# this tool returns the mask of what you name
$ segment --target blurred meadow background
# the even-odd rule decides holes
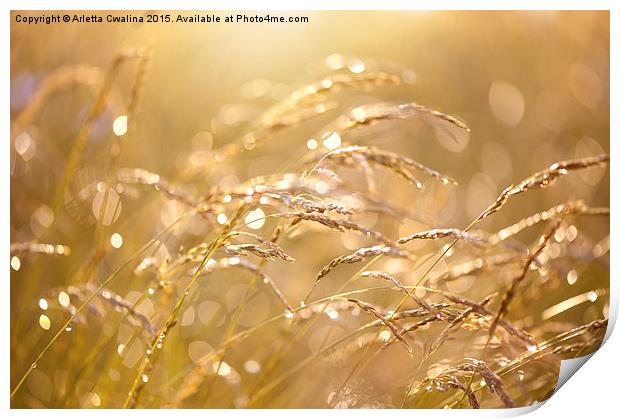
[[[256,408],[397,407],[416,408],[525,406],[551,395],[561,359],[584,355],[600,345],[608,311],[609,271],[609,170],[601,156],[609,153],[609,12],[426,12],[301,12],[272,14],[310,17],[308,23],[202,24],[76,24],[28,25],[15,22],[15,14],[39,15],[43,12],[11,13],[11,274],[11,405],[20,408],[67,407],[185,407]],[[467,229],[507,188],[559,161],[572,161],[546,178],[538,178],[494,213]]]

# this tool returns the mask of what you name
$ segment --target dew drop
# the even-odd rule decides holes
[[[571,285],[575,284],[578,278],[578,274],[576,270],[573,269],[569,271],[566,278],[568,283]]]
[[[38,303],[39,307],[43,310],[47,310],[48,307],[48,303],[46,299],[42,298],[41,298]]]
[[[39,318],[39,326],[45,330],[49,330],[51,326],[51,322],[48,316],[41,314]]]
[[[312,138],[307,141],[306,145],[309,150],[314,150],[318,147],[318,143],[314,138],[313,140]]]
[[[113,233],[110,239],[111,246],[117,249],[121,247],[123,244],[123,240],[122,236],[118,233]]]
[[[244,367],[247,372],[251,374],[256,374],[260,371],[261,367],[260,363],[254,360],[250,359],[251,360],[246,361],[244,365]]]
[[[328,192],[329,188],[327,184],[326,183],[322,181],[318,181],[315,186],[316,191],[320,194],[324,194]]]
[[[213,372],[220,376],[225,376],[229,375],[232,371],[231,367],[226,362],[222,361],[218,362],[213,364]]]
[[[339,316],[339,312],[331,308],[330,308],[326,310],[326,315],[332,320],[337,320]]]
[[[361,59],[353,58],[355,59],[351,59],[348,63],[348,67],[351,72],[355,74],[358,74],[364,72],[366,68],[364,63]]]
[[[227,220],[228,220],[226,215],[223,213],[221,213],[217,215],[216,220],[220,225],[226,224]]]
[[[15,139],[14,146],[16,151],[25,161],[29,161],[33,157],[35,153],[35,143],[31,137],[28,132],[21,132]]]
[[[18,256],[13,256],[10,261],[11,267],[14,271],[19,271],[19,270],[21,266],[21,262]]]
[[[327,132],[323,138],[323,145],[327,148],[331,150],[337,149],[341,144],[341,138],[339,134],[335,132]]]
[[[118,117],[113,121],[113,131],[116,136],[122,136],[126,134],[127,132],[128,119],[126,115],[122,115]]]
[[[58,296],[58,300],[60,304],[64,307],[68,307],[70,304],[70,299],[69,295],[66,292],[62,291],[61,291]]]
[[[254,229],[256,230],[262,228],[265,223],[265,214],[263,210],[259,208],[255,209],[255,210],[248,212],[244,220],[246,224],[250,229]]]
[[[337,70],[343,68],[344,66],[344,60],[342,55],[338,54],[330,54],[326,59],[326,63],[329,68],[333,70]]]
[[[206,262],[205,266],[205,270],[209,272],[213,271],[216,265],[216,261],[214,259],[210,259]]]

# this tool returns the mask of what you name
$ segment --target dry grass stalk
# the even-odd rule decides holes
[[[225,241],[238,236],[250,237],[258,241],[258,244],[247,243],[222,245],[218,250],[232,255],[239,256],[251,254],[265,260],[273,260],[277,258],[290,263],[296,260],[289,255],[278,245],[255,234],[241,231],[233,231],[223,240]],[[150,257],[143,260],[136,269],[137,274],[152,267],[158,268],[161,274],[165,276],[175,268],[189,262],[200,262],[208,252],[210,245],[207,243],[200,243],[190,249],[166,266],[160,266],[157,261]],[[209,264],[206,266],[212,268],[215,264]]]
[[[402,331],[402,335],[406,335],[419,329],[438,320],[437,316],[433,315],[409,325],[402,328],[401,333]]]
[[[298,196],[296,196],[290,200],[291,204],[296,207],[298,207],[304,211],[309,212],[319,212],[317,213],[333,212],[337,213],[341,215],[350,215],[354,213],[352,211],[334,202],[328,202],[314,201]]]
[[[552,225],[539,240],[539,244],[530,252],[526,259],[520,274],[513,279],[509,288],[503,298],[499,309],[489,329],[489,337],[493,336],[498,323],[506,314],[508,310],[508,306],[515,296],[516,290],[519,285],[524,279],[530,267],[535,260],[545,248],[557,229],[558,229],[563,219],[561,218],[557,218]]]
[[[222,241],[227,243],[229,240],[240,236],[252,238],[258,242],[258,244],[247,243],[223,245],[220,250],[233,255],[242,255],[253,254],[264,259],[271,260],[278,258],[288,262],[293,262],[296,260],[289,255],[279,246],[275,243],[251,232],[239,231],[235,230],[230,232]],[[210,245],[203,242],[191,248],[171,264],[171,266],[179,265],[189,261],[200,261],[205,255]]]
[[[549,354],[552,355],[570,356],[572,358],[576,358],[582,356],[580,355],[591,349],[601,345],[600,339],[596,338],[593,338],[586,341],[582,342],[564,345],[561,345],[553,349]]]
[[[339,312],[352,311],[356,316],[357,314],[355,310],[359,311],[359,307],[343,297],[343,299],[336,299],[338,300],[312,302],[295,311],[301,319],[307,319],[316,314],[322,315],[328,310],[332,310]],[[401,310],[390,314],[390,320],[395,321],[403,319],[426,317],[433,314],[424,308],[409,309]],[[454,317],[459,313],[454,313],[450,311],[450,304],[444,303],[429,303],[433,311],[442,311],[450,318]],[[379,320],[365,324],[362,328],[364,329],[376,327],[383,323]],[[381,312],[386,311],[375,304],[374,307]]]
[[[448,237],[471,242],[477,244],[483,244],[487,242],[480,235],[453,228],[441,228],[439,229],[433,229],[415,233],[398,239],[395,244],[401,245],[414,240],[431,240]]]
[[[432,307],[432,311],[423,308],[407,309],[391,312],[390,311],[389,318],[391,321],[432,316],[437,317],[432,313],[436,311],[441,311],[448,320],[452,319],[461,313],[462,311],[452,308],[453,306],[447,303],[428,303]],[[377,322],[367,324],[368,327],[375,327],[380,324],[378,320]],[[382,312],[387,312],[384,310],[379,310]],[[375,309],[379,306],[375,305]]]
[[[346,220],[336,218],[323,214],[317,213],[295,212],[286,212],[288,213],[276,214],[274,216],[285,218],[293,218],[297,220],[303,220],[316,222],[332,229],[342,232],[344,232],[348,230],[358,232],[365,236],[372,238],[383,243],[389,247],[393,247],[394,243],[380,233],[353,222]]]
[[[98,292],[98,294],[102,299],[113,307],[121,309],[127,312],[127,314],[139,321],[147,331],[151,334],[157,333],[157,329],[150,320],[146,316],[135,309],[135,303],[132,303],[123,298],[118,294],[107,289],[103,289]]]
[[[96,119],[104,110],[106,103],[114,82],[123,64],[127,61],[144,58],[143,50],[128,50],[119,54],[113,62],[102,83],[98,97],[86,121],[82,126],[68,156],[63,176],[58,185],[55,192],[52,205],[52,210],[56,214],[64,198],[64,193],[74,174],[81,158]]]
[[[47,244],[32,242],[27,242],[23,243],[10,243],[10,255],[12,256],[24,253],[37,253],[53,255],[62,255],[66,256],[70,255],[71,251],[70,247],[66,245],[59,245]]]
[[[379,319],[383,324],[391,330],[393,334],[405,348],[410,355],[413,355],[413,350],[409,344],[403,336],[397,326],[391,320],[387,318],[377,309],[372,305],[368,303],[355,299],[350,298],[349,301],[355,304],[363,310]]]
[[[275,132],[296,126],[302,122],[323,114],[337,107],[336,103],[324,101],[325,97],[331,92],[344,88],[369,88],[389,84],[400,84],[400,77],[383,72],[366,72],[361,74],[335,74],[315,83],[307,85],[292,92],[288,97],[274,105],[264,113],[255,130],[244,135],[239,142],[230,143],[213,152],[213,159],[215,163],[220,163],[233,157],[247,150],[252,150],[270,138]]]
[[[344,183],[340,176],[338,176],[338,174],[331,170],[326,168],[320,167],[315,167],[313,170],[313,174],[321,177],[329,181],[334,184],[339,185],[343,184]]]
[[[141,393],[144,387],[149,380],[148,375],[152,370],[158,355],[163,347],[164,340],[167,336],[168,332],[176,323],[178,314],[191,290],[195,285],[203,270],[211,260],[212,255],[223,243],[232,230],[234,226],[244,214],[246,210],[246,206],[242,204],[237,210],[235,214],[224,227],[220,234],[212,240],[204,256],[195,270],[190,280],[183,290],[181,296],[168,316],[158,335],[150,345],[137,373],[123,406],[125,408],[133,408],[137,403]]]
[[[392,283],[402,292],[410,298],[420,306],[427,310],[428,312],[433,314],[437,319],[446,319],[442,312],[426,302],[422,299],[418,297],[413,294],[402,285],[397,279],[386,273],[381,271],[366,271],[361,274],[362,277],[367,277],[381,279],[386,280]]]
[[[134,117],[137,113],[144,87],[145,81],[151,62],[151,52],[147,49],[142,51],[140,60],[138,64],[138,69],[132,86],[129,103],[127,107],[127,115]],[[135,124],[131,124],[130,127],[135,128]]]
[[[118,171],[118,181],[127,184],[139,184],[153,186],[157,191],[161,191],[169,197],[184,203],[191,207],[198,205],[198,201],[186,192],[174,186],[169,182],[157,174],[143,169],[137,168],[131,169],[125,168]]]
[[[399,76],[383,72],[367,72],[359,74],[337,74],[327,77],[320,81],[300,88],[294,91],[286,98],[267,111],[263,119],[263,126],[270,126],[289,112],[299,109],[300,106],[306,106],[314,104],[323,99],[325,95],[343,88],[365,88],[378,86],[388,84],[399,84],[401,80]]]
[[[38,354],[27,370],[22,376],[11,392],[10,396],[12,399],[20,389],[26,380],[37,366],[38,362],[45,356],[54,344],[72,323],[98,294],[93,292],[86,297],[85,301],[73,310],[70,316],[58,330]],[[171,229],[185,217],[183,215],[157,234],[139,249],[126,261],[116,269],[97,287],[97,291],[101,290],[108,286],[111,282],[119,276],[122,271],[135,261],[147,250],[158,241],[160,237]]]
[[[454,331],[459,325],[463,323],[470,314],[474,313],[474,307],[470,306],[465,310],[453,319],[450,322],[442,331],[433,343],[429,348],[429,355],[435,352],[447,339],[452,331]],[[492,300],[493,295],[485,298],[476,305],[480,307],[484,307]]]
[[[522,260],[522,254],[507,253],[505,254],[498,254],[485,257],[479,257],[459,264],[452,267],[445,271],[430,277],[430,282],[436,282],[440,281],[449,282],[460,278],[464,276],[473,275],[480,273],[492,268],[499,267],[518,262]]]
[[[469,371],[478,373],[484,380],[491,393],[497,394],[507,408],[515,407],[512,399],[508,394],[505,389],[504,383],[502,381],[496,373],[492,371],[484,361],[470,358],[462,365],[459,368],[464,371]]]
[[[452,376],[445,382],[448,386],[455,389],[460,390],[467,394],[467,397],[471,407],[474,409],[480,409],[481,407],[479,402],[474,392],[468,391],[466,387],[457,377]]]
[[[529,362],[533,360],[539,359],[549,354],[554,352],[555,348],[564,346],[570,340],[584,335],[590,333],[606,329],[608,323],[608,319],[599,319],[585,325],[582,325],[559,334],[546,341],[540,343],[534,351],[526,350],[524,354],[514,359],[504,366],[498,369],[495,373],[499,378],[524,366]],[[471,392],[477,391],[483,386],[479,386]]]
[[[355,310],[359,312],[359,308],[354,304],[348,300],[342,299],[343,300],[338,300],[323,302],[314,303],[308,304],[304,306],[300,309],[295,312],[298,314],[300,319],[308,319],[315,315],[321,315],[327,312],[327,310],[332,310],[339,313]]]
[[[310,210],[312,206],[316,205],[319,212],[331,211],[345,215],[363,210],[380,214],[385,214],[395,218],[401,218],[407,216],[405,211],[394,207],[384,200],[374,198],[362,192],[356,191],[354,202],[349,202],[345,205],[337,200],[346,196],[351,197],[351,190],[338,182],[325,182],[308,175],[301,176],[288,173],[281,175],[268,177],[264,176],[257,177],[231,188],[214,187],[210,193],[204,198],[204,202],[215,204],[220,203],[226,204],[235,200],[240,200],[248,204],[282,206],[281,210]],[[324,185],[328,186],[327,190],[319,192]],[[312,202],[310,207],[306,199]],[[313,170],[311,174],[318,173]]]
[[[173,400],[172,407],[179,407],[183,401],[191,396],[196,392],[206,376],[209,372],[208,365],[210,361],[208,358],[201,358],[197,366],[190,371],[185,378],[183,384],[176,394]],[[233,335],[238,323],[240,317],[254,288],[255,281],[251,281],[245,292],[241,302],[237,307],[233,314],[233,318],[227,327],[226,331],[222,336],[218,345],[220,346]],[[281,236],[284,230],[280,224],[274,230],[270,239],[268,240],[253,233],[238,231],[234,231],[229,234],[229,237],[234,237],[240,235],[252,237],[260,243],[263,243],[277,247],[277,243]],[[251,266],[250,270],[254,272],[259,272],[259,276],[264,279],[263,269],[267,262],[264,258],[258,266]],[[229,348],[227,348],[218,356],[222,359],[226,358]],[[207,391],[208,395],[215,382],[215,377]],[[219,374],[222,364],[220,362],[215,373]],[[223,265],[228,265],[224,261]]]
[[[474,408],[479,408],[480,406],[474,395],[474,391],[470,390],[461,379],[469,376],[469,380],[474,374],[478,374],[483,378],[490,393],[495,393],[501,400],[505,407],[514,407],[514,402],[507,392],[504,384],[499,375],[490,369],[486,362],[478,359],[466,358],[463,362],[450,366],[434,376],[427,377],[409,393],[413,395],[421,392],[428,388],[428,390],[436,388],[443,392],[445,387],[451,387],[463,391],[468,398],[470,405]]]
[[[561,215],[579,215],[602,216],[610,216],[610,209],[607,207],[589,207],[582,200],[572,201],[549,208],[548,210],[542,211],[527,217],[509,226],[502,229],[489,237],[489,243],[495,244],[517,234],[525,229],[545,221],[550,221]]]
[[[82,64],[76,65],[69,65],[58,68],[42,80],[27,105],[20,113],[12,124],[12,132],[19,135],[33,120],[48,100],[53,94],[62,90],[67,89],[76,85],[82,85],[86,86],[96,94],[104,79],[104,75],[100,68]]]
[[[497,199],[484,211],[478,216],[474,223],[478,222],[501,209],[511,197],[520,194],[529,190],[540,189],[551,186],[557,179],[573,171],[604,165],[608,163],[610,159],[609,155],[598,155],[600,156],[579,159],[556,162],[547,168],[530,176],[516,185],[511,185],[503,190]]]
[[[222,203],[226,204],[235,200],[242,200],[246,203],[260,205],[270,205],[282,207],[292,210],[302,210],[308,212],[333,212],[343,215],[351,215],[352,211],[332,199],[323,199],[316,195],[326,195],[317,192],[317,181],[291,174],[287,174],[275,177],[257,177],[233,188],[214,189],[204,201],[211,203]],[[327,192],[333,192],[330,187]]]
[[[400,175],[420,189],[424,186],[411,172],[417,172],[438,180],[443,184],[458,184],[453,179],[425,166],[410,158],[391,152],[379,149],[375,147],[357,146],[349,146],[336,149],[324,155],[316,166],[327,160],[335,160],[340,163],[350,165],[353,163],[362,164],[368,163],[380,166],[393,171]]]
[[[262,269],[258,266],[238,257],[234,257],[232,258],[225,258],[216,260],[213,269],[234,268],[239,268],[247,270],[259,276],[264,284],[268,285],[275,295],[281,301],[285,308],[290,312],[294,310],[278,287],[269,276],[266,275]]]
[[[285,253],[283,249],[277,244],[275,239],[268,240],[256,234],[248,232],[240,231],[234,231],[228,236],[231,238],[238,236],[243,236],[252,238],[262,245],[268,248],[271,253],[275,256],[288,262],[293,262],[296,260],[294,258]],[[281,227],[277,227],[273,237],[279,238],[283,231]]]
[[[290,263],[295,261],[295,259],[286,254],[278,245],[269,246],[246,243],[244,244],[228,245],[222,248],[223,251],[234,256],[244,256],[250,254],[252,254],[266,260],[273,260],[278,258]]]
[[[310,296],[321,280],[326,275],[339,265],[344,264],[352,264],[360,262],[369,257],[381,255],[388,255],[393,257],[408,258],[408,254],[404,251],[398,248],[382,246],[382,245],[367,247],[358,249],[354,252],[348,255],[341,256],[334,259],[324,266],[317,275],[311,289],[304,300],[306,304]]]
[[[484,316],[490,316],[494,314],[484,306],[487,304],[477,303],[467,298],[450,293],[443,293],[444,296],[454,303],[464,305],[470,308],[474,312]],[[499,319],[496,326],[499,325],[511,335],[516,337],[524,342],[528,346],[537,345],[536,340],[526,332],[516,327],[510,322],[504,319]]]
[[[276,133],[285,129],[295,127],[305,121],[324,114],[329,111],[337,108],[337,103],[331,102],[324,102],[302,108],[292,108],[287,110],[285,114],[264,117],[256,129],[243,135],[240,141],[230,143],[221,147],[208,157],[207,166],[228,161],[246,151],[253,150],[269,140]]]
[[[353,109],[348,116],[340,125],[339,131],[342,132],[363,126],[387,120],[404,119],[410,119],[416,117],[420,117],[434,126],[438,128],[438,122],[447,123],[469,133],[470,130],[463,122],[454,117],[416,103],[411,102],[396,105],[387,103],[380,103],[360,106]],[[451,137],[456,141],[456,137]]]
[[[257,140],[263,140],[268,138],[271,132],[276,130],[295,126],[306,120],[307,120],[337,108],[338,104],[335,102],[331,101],[329,102],[323,102],[312,105],[306,107],[294,108],[289,109],[286,113],[273,117],[264,117],[262,124],[262,130],[252,133],[252,145],[255,146]],[[247,144],[248,138],[247,136],[243,138]]]

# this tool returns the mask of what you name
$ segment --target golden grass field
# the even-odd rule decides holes
[[[11,275],[10,388],[13,408],[494,408],[526,406],[552,395],[561,361],[596,351],[606,331],[609,306],[609,12],[294,12],[310,18],[308,23],[256,24],[22,24],[14,16],[34,16],[42,12],[11,13]]]

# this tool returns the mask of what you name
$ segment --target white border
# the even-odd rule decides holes
[[[431,2],[418,0],[385,0],[380,2],[376,0],[299,0],[295,1],[285,0],[264,0],[260,1],[242,0],[212,0],[207,2],[194,0],[181,0],[174,2],[175,9],[170,9],[171,2],[162,0],[136,0],[131,2],[131,8],[126,1],[111,0],[86,3],[75,0],[56,0],[50,8],[50,2],[39,0],[8,0],[3,3],[8,4],[7,10],[141,10],[297,10],[609,10],[613,9],[614,0],[547,0],[543,1],[531,0],[505,0],[500,2],[488,0],[472,0],[468,1],[450,0],[435,0]]]
[[[619,70],[618,38],[619,10],[618,3],[611,0],[592,0],[588,1],[566,0],[545,0],[468,1],[448,0],[420,1],[376,1],[295,0],[229,1],[217,0],[206,2],[178,0],[173,3],[161,0],[138,0],[131,2],[131,10],[167,10],[172,6],[178,10],[463,10],[611,10],[611,99],[610,104],[611,122],[610,139],[612,159],[617,159],[618,109],[617,75]],[[605,344],[572,379],[567,382],[543,407],[534,411],[529,417],[540,418],[552,415],[562,417],[609,417],[616,406],[620,345],[618,333],[613,333]],[[5,110],[0,117],[4,142],[4,149],[0,161],[3,178],[0,184],[4,204],[0,208],[4,221],[0,223],[0,230],[4,241],[5,255],[8,255],[10,212],[7,204],[10,200],[9,184],[10,162],[8,148],[10,117],[8,109],[10,93],[10,39],[9,10],[121,10],[129,6],[126,1],[101,1],[88,3],[75,0],[65,0],[52,2],[4,0],[2,4],[4,24],[0,25],[2,59],[1,73],[3,82],[0,86]],[[0,347],[0,361],[6,376],[0,380],[0,396],[2,407],[12,417],[43,415],[47,417],[109,417],[111,412],[106,410],[93,410],[86,412],[78,410],[48,410],[44,412],[33,410],[9,410],[9,379],[7,373],[10,367],[9,344],[9,306],[10,302],[9,279],[7,274],[2,280],[2,314],[0,318],[1,333],[4,338]],[[236,410],[232,411],[212,410],[187,410],[171,412],[163,410],[140,410],[123,412],[128,417],[168,418],[171,414],[177,417],[213,416],[240,417],[308,417],[324,413],[311,410]],[[455,417],[485,417],[514,416],[517,412],[488,410],[472,411],[412,410],[400,410],[376,412],[367,410],[339,411],[328,412],[337,417],[389,417],[441,417],[448,415]],[[616,263],[612,263],[611,270],[612,285],[611,290],[612,312],[610,316],[614,324],[618,306],[617,279],[618,269]],[[611,206],[615,209],[618,196],[615,170],[611,169]],[[613,215],[610,221],[612,241],[614,250],[618,229],[616,220]],[[9,269],[7,259],[6,274]]]

